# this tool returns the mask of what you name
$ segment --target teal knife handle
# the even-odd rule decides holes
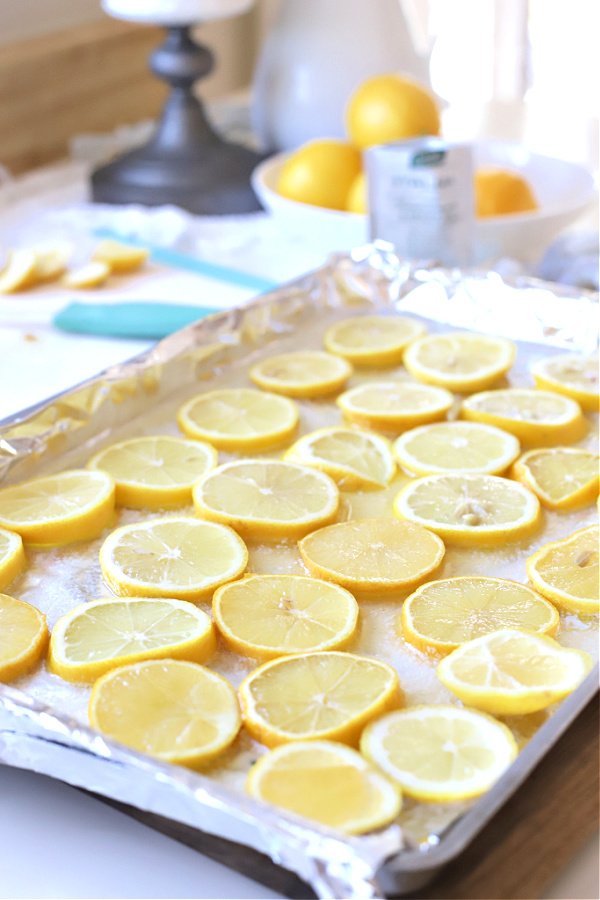
[[[53,325],[66,332],[121,338],[156,340],[164,337],[203,317],[220,311],[214,308],[169,304],[157,302],[99,303],[85,303],[73,302],[60,311],[53,319]]]

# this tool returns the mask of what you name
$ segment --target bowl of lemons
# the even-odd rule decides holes
[[[369,240],[368,191],[362,156],[369,146],[400,141],[423,135],[441,135],[441,120],[436,100],[425,86],[406,76],[387,74],[368,79],[350,97],[345,112],[347,139],[329,138],[315,139],[289,153],[277,153],[259,164],[252,176],[253,187],[264,208],[272,214],[283,231],[327,252],[348,250]],[[473,263],[483,263],[508,256],[522,262],[537,262],[554,238],[588,209],[597,192],[593,175],[579,164],[531,151],[519,143],[501,140],[478,140],[472,142],[475,207]]]

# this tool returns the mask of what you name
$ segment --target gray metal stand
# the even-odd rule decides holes
[[[208,74],[214,65],[211,50],[192,41],[189,26],[168,27],[165,42],[152,54],[150,62],[152,71],[170,84],[172,89],[164,108],[156,133],[147,144],[94,171],[92,175],[92,196],[95,201],[112,204],[137,203],[147,205],[175,204],[196,214],[215,215],[243,213],[261,210],[261,206],[250,185],[250,174],[263,156],[242,146],[224,141],[213,129],[207,120],[201,101],[191,92],[194,82]]]

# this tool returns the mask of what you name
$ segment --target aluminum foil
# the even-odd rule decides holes
[[[528,362],[550,349],[592,352],[598,347],[598,297],[526,279],[505,282],[495,273],[453,270],[402,262],[385,244],[373,244],[332,258],[327,265],[240,308],[209,317],[165,339],[144,354],[0,424],[0,479],[1,485],[83,464],[98,447],[130,435],[160,431],[182,401],[202,390],[244,382],[247,366],[263,355],[299,346],[319,346],[323,327],[335,318],[363,310],[394,309],[425,317],[431,331],[458,327],[507,336],[519,341],[521,362],[515,367],[516,383],[528,383]],[[512,725],[525,750],[494,789],[474,804],[425,805],[406,802],[400,823],[363,837],[346,837],[252,801],[243,793],[243,781],[252,756],[261,751],[247,737],[210,777],[158,762],[112,742],[86,726],[87,692],[41,670],[0,688],[0,761],[31,769],[258,850],[309,883],[320,898],[382,897],[382,886],[410,855],[431,859],[432,871],[457,819],[483,823],[559,734],[567,719],[560,711]],[[100,541],[91,543],[84,554],[76,544],[47,556],[31,551],[28,568],[15,594],[34,603],[41,583],[50,627],[68,609],[104,593],[91,560],[96,560]],[[433,679],[414,654],[400,681],[410,680],[409,702],[443,702],[447,697],[431,693]],[[566,616],[564,643],[590,650],[598,645],[596,625]],[[371,603],[367,642],[357,651],[376,656],[381,622],[389,623],[389,604]],[[591,523],[589,510],[550,519],[544,542]],[[468,563],[470,572],[489,573],[489,553],[456,552],[453,575]],[[236,684],[245,673],[224,654],[214,666]],[[568,700],[571,718],[586,703],[595,675]],[[328,423],[323,405],[315,402],[305,409],[311,429]],[[255,571],[270,571],[270,548],[254,547]],[[495,574],[511,578],[517,556],[506,555]],[[138,511],[121,511],[120,525],[144,515]]]

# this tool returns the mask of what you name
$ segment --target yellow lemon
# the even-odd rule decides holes
[[[394,442],[393,449],[395,458],[404,468],[418,475],[425,475],[461,471],[488,474],[501,474],[516,459],[520,451],[519,441],[512,435],[492,426],[476,423],[454,422],[426,425],[406,432]]]
[[[349,491],[383,488],[389,483],[395,474],[396,469],[391,446],[386,438],[368,431],[339,427],[328,427],[306,435],[298,440],[285,454],[286,459],[321,470],[333,478],[340,488]]]
[[[586,423],[581,408],[577,402],[554,392],[523,388],[508,388],[489,391],[482,391],[464,399],[461,406],[460,414],[461,418],[495,426],[511,433],[518,438],[521,443],[537,446],[545,446],[572,442],[580,439],[586,431]]]
[[[239,460],[222,465],[200,480],[193,488],[194,505],[198,516],[204,519],[229,525],[241,534],[249,537],[271,539],[298,539],[310,531],[334,520],[339,506],[339,491],[334,481],[326,474],[306,466],[280,460]]]
[[[369,724],[361,737],[360,748],[363,755],[397,783],[406,794],[418,800],[438,803],[464,800],[478,796],[488,790],[517,756],[518,749],[515,739],[507,727],[486,714],[450,705],[422,705],[392,712]]]
[[[544,545],[526,561],[526,569],[531,585],[546,598],[567,611],[584,614],[600,614],[599,561],[599,530],[596,524],[576,532],[569,538]]]
[[[190,602],[171,599],[147,598],[129,599],[102,599],[90,602],[76,608],[59,619],[52,631],[48,662],[49,669],[66,680],[73,682],[90,682],[111,669],[147,659],[177,658],[202,663],[211,657],[216,649],[215,631],[210,618]]]
[[[361,170],[355,177],[350,186],[346,200],[346,211],[359,214],[366,214],[368,210],[368,201],[366,173]]]
[[[63,278],[63,283],[66,288],[85,289],[94,288],[104,283],[111,273],[111,268],[107,263],[100,261],[93,261],[75,269],[68,271]]]
[[[192,486],[198,479],[217,464],[217,452],[210,444],[166,435],[132,438],[104,448],[88,462],[88,468],[107,472],[114,479],[116,486],[116,501],[118,505],[136,508],[164,508],[186,505],[192,502]]]
[[[482,635],[508,627],[553,635],[559,626],[559,616],[554,606],[530,588],[512,581],[482,576],[464,576],[425,583],[404,602],[399,623],[403,637],[419,650],[444,654],[456,649],[459,645]]]
[[[397,433],[427,423],[444,420],[453,403],[453,396],[448,390],[427,385],[395,381],[393,382],[370,382],[351,389],[340,395],[336,402],[348,422],[390,433]]]
[[[253,798],[282,808],[348,834],[358,834],[383,827],[395,819],[401,808],[401,794],[396,786],[367,762],[358,752],[344,745],[330,741],[311,741],[288,744],[276,748],[264,756],[252,767],[246,783],[246,790]]]
[[[396,671],[384,662],[344,652],[330,651],[283,657],[264,663],[242,682],[239,693],[246,728],[255,739],[270,747],[298,740],[334,740],[357,747],[362,728],[374,717],[402,705],[403,697]]]
[[[517,172],[508,169],[491,167],[483,167],[475,172],[474,183],[477,217],[485,217],[533,211],[538,209],[538,204],[531,186],[527,180]]]
[[[24,567],[26,563],[26,559],[23,547],[23,542],[21,536],[15,532],[10,531],[0,528],[0,591],[8,585],[17,577]]]
[[[485,635],[463,644],[443,659],[437,666],[437,674],[442,683],[464,703],[495,715],[518,715],[531,713],[544,709],[571,693],[581,682],[593,666],[591,658],[586,652],[563,647],[549,636],[508,628]]]
[[[346,360],[325,352],[317,351],[299,351],[270,357],[251,367],[249,374],[252,381],[264,390],[297,398],[309,398],[327,395],[343,388],[353,371],[352,366]]]
[[[213,596],[213,616],[220,633],[230,648],[244,655],[265,659],[311,651],[344,649],[356,634],[359,613],[357,601],[350,592],[334,584],[305,576],[268,574],[251,576],[219,588]]]
[[[193,768],[199,768],[209,763],[233,742],[241,726],[241,718],[235,690],[225,678],[196,663],[182,660],[165,659],[144,661],[111,670],[96,681],[90,698],[89,715],[91,725],[109,737],[135,749],[169,762]]]
[[[391,592],[416,587],[441,566],[445,550],[442,540],[422,526],[407,522],[400,522],[390,517],[349,521],[318,529],[299,542],[299,549],[305,563],[312,575],[342,585],[348,589],[369,592]]]
[[[331,139],[312,141],[304,145],[285,161],[280,172],[276,191],[283,196],[299,202],[337,210],[345,209],[348,192],[352,183],[361,169],[361,156],[356,148],[344,141]]]
[[[394,512],[397,517],[421,524],[444,539],[458,544],[488,546],[519,540],[529,536],[538,529],[541,523],[540,505],[536,496],[521,484],[501,477],[483,474],[449,473],[427,476],[413,480],[400,491],[394,502]]]
[[[410,344],[404,355],[404,365],[417,381],[460,392],[478,391],[490,386],[507,372],[513,364],[516,352],[516,347],[513,342],[502,338],[466,332],[457,332],[449,334],[435,334],[422,337]]]
[[[7,683],[23,675],[39,662],[44,655],[48,641],[48,632],[45,616],[37,609],[28,603],[0,593],[0,683]]]
[[[92,260],[106,263],[110,268],[111,272],[127,272],[135,270],[143,264],[147,259],[150,251],[146,248],[130,246],[113,240],[102,240],[92,254]]]
[[[600,379],[598,355],[568,354],[550,357],[532,365],[531,370],[536,387],[562,394],[578,402],[583,410],[590,412],[598,412],[600,405],[600,398],[599,387]]]
[[[327,329],[324,336],[324,343],[327,351],[344,358],[354,365],[378,368],[397,365],[401,362],[406,348],[412,341],[426,333],[426,327],[416,320],[406,316],[395,316],[363,316],[344,319],[334,324]]]
[[[351,95],[345,111],[346,128],[350,139],[356,146],[362,149],[378,144],[385,144],[424,135],[438,135],[440,131],[440,116],[435,100],[425,86],[408,76],[392,73],[375,76],[364,81]]]
[[[571,509],[591,504],[597,499],[600,487],[599,464],[598,454],[591,451],[579,448],[556,447],[529,451],[516,461],[510,471],[513,476],[536,494],[544,506],[551,509]]]

